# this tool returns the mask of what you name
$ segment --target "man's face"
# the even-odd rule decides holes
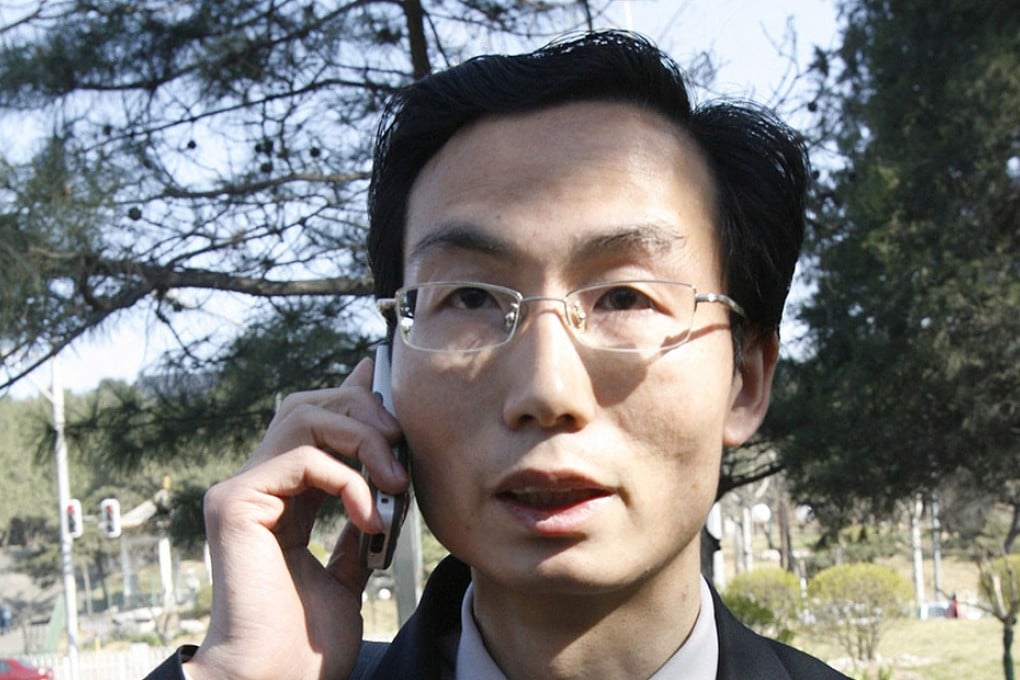
[[[722,445],[738,443],[751,434],[762,416],[746,407],[746,377],[734,369],[727,308],[716,304],[699,305],[688,343],[650,356],[597,350],[577,344],[561,317],[562,305],[532,302],[511,344],[475,355],[435,354],[408,348],[397,338],[394,349],[394,400],[399,419],[412,449],[416,494],[425,518],[440,542],[474,568],[476,583],[551,592],[606,592],[626,588],[654,575],[673,572],[689,578],[698,571],[700,529],[715,497]],[[714,188],[706,166],[692,142],[663,117],[626,104],[576,103],[519,116],[488,118],[460,132],[424,167],[411,192],[407,214],[405,286],[434,281],[481,281],[513,288],[527,295],[561,296],[585,284],[622,279],[665,279],[693,284],[702,292],[724,292],[714,225]]]

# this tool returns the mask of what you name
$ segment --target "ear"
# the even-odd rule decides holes
[[[730,447],[742,445],[755,432],[763,421],[769,405],[772,383],[778,358],[779,339],[776,331],[755,337],[747,337],[741,353],[739,364],[734,372],[730,398],[730,409],[724,425],[723,444]]]

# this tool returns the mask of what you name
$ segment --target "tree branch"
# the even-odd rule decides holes
[[[168,187],[162,192],[152,197],[152,199],[174,198],[191,199],[205,199],[223,196],[242,196],[292,182],[302,181],[337,184],[370,179],[370,173],[366,172],[328,174],[324,175],[298,172],[263,180],[238,184],[225,184],[217,188],[200,191],[192,191],[177,187]]]

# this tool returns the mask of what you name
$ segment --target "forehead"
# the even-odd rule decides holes
[[[598,102],[568,104],[525,114],[485,118],[465,128],[449,140],[419,173],[409,197],[405,238],[405,274],[413,281],[416,268],[438,257],[484,253],[493,257],[539,260],[603,257],[611,252],[639,252],[649,257],[679,251],[713,263],[718,259],[715,232],[715,186],[701,152],[683,130],[663,116],[631,104]]]

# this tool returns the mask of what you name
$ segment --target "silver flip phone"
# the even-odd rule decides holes
[[[398,539],[400,529],[405,517],[409,500],[409,492],[394,496],[383,492],[376,488],[364,468],[363,473],[368,481],[375,505],[382,519],[384,529],[381,533],[369,534],[362,533],[360,538],[359,553],[362,565],[371,569],[386,569],[391,564]],[[381,345],[376,349],[373,380],[373,392],[391,414],[395,415],[392,400],[390,368],[390,349],[388,345]],[[393,447],[393,455],[407,471],[409,464],[407,445],[403,442]]]

